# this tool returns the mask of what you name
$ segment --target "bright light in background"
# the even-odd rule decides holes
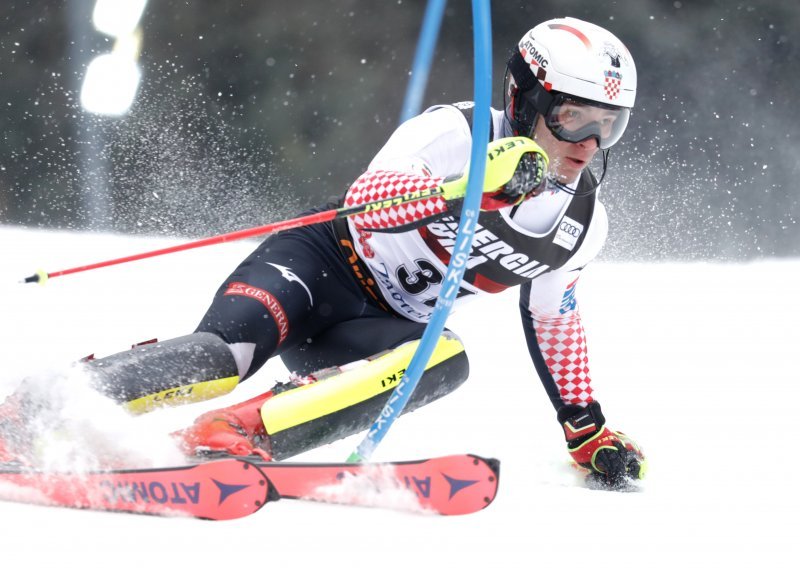
[[[92,113],[113,116],[126,115],[134,100],[141,77],[141,72],[137,63],[139,52],[141,34],[138,26],[146,4],[147,0],[97,0],[93,14],[93,22],[98,31],[115,38],[116,42],[111,53],[98,56],[88,65],[80,93],[80,102],[84,109]]]
[[[82,106],[89,112],[112,116],[119,116],[125,114],[132,104],[137,91],[141,73],[136,62],[123,55],[111,53],[98,56],[88,66],[81,91],[80,100]]]
[[[109,36],[117,38],[132,34],[136,28],[143,13],[147,0],[97,0],[93,14],[93,23],[97,30]]]

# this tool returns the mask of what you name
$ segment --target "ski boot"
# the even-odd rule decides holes
[[[179,442],[182,450],[189,456],[205,458],[221,457],[226,455],[243,456],[257,456],[266,461],[271,461],[270,444],[261,416],[261,408],[265,401],[275,395],[271,390],[250,400],[228,407],[207,412],[198,417],[190,427],[172,433]]]
[[[25,456],[30,452],[31,443],[27,417],[29,413],[29,407],[25,404],[23,395],[15,393],[8,396],[0,405],[0,464],[25,464],[29,461]]]
[[[17,456],[16,444],[13,443],[11,430],[8,426],[0,420],[0,464],[4,464],[13,463],[18,461]]]

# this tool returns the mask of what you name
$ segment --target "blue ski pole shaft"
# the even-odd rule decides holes
[[[401,123],[419,114],[428,78],[446,4],[446,0],[428,0],[421,30],[412,66],[411,73],[405,96],[400,118]]]
[[[486,148],[489,138],[489,118],[491,99],[491,27],[489,0],[472,0],[475,50],[474,78],[475,106],[470,164],[466,196],[464,201],[454,247],[442,287],[430,320],[424,331],[418,347],[403,377],[363,440],[349,458],[348,462],[368,461],[396,419],[402,412],[420,379],[438,341],[457,295],[466,267],[479,214],[486,166]]]

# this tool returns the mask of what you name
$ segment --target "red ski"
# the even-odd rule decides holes
[[[103,471],[85,473],[49,472],[0,467],[0,499],[36,504],[166,516],[177,515],[217,520],[240,518],[259,510],[266,502],[284,498],[367,506],[378,506],[450,515],[467,514],[481,510],[493,501],[498,487],[499,461],[470,455],[456,455],[416,461],[369,464],[332,464],[263,462],[245,458],[228,458],[186,466],[154,469]]]
[[[267,479],[258,467],[235,459],[224,459],[191,466],[156,469],[101,471],[85,473],[49,472],[30,470],[0,472],[0,498],[28,503],[157,515],[179,515],[218,520],[239,518],[257,511],[271,498]]]
[[[282,498],[304,499],[344,504],[418,509],[445,515],[456,515],[474,513],[488,506],[496,496],[499,478],[499,461],[465,454],[413,461],[357,464],[299,464],[272,462],[259,464],[271,485]]]

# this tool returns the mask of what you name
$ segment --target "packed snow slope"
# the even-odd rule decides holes
[[[501,490],[494,504],[476,515],[454,518],[288,501],[270,504],[257,514],[239,521],[211,522],[89,512],[0,503],[3,554],[25,566],[93,566],[138,567],[145,563],[188,566],[242,565],[289,566],[572,566],[789,566],[800,525],[796,511],[800,498],[794,470],[798,463],[797,401],[800,389],[796,358],[800,305],[800,260],[729,264],[596,264],[585,271],[577,292],[588,336],[593,385],[611,425],[635,437],[649,456],[651,472],[642,492],[621,494],[587,490],[569,469],[560,428],[530,361],[521,331],[515,291],[473,303],[452,317],[449,325],[467,343],[472,377],[453,394],[398,421],[376,453],[375,460],[408,459],[466,451],[502,460]],[[169,245],[176,241],[0,228],[1,397],[28,375],[62,385],[62,395],[73,392],[72,411],[84,415],[93,436],[157,463],[171,458],[166,433],[211,407],[237,402],[265,390],[287,373],[276,360],[223,399],[133,419],[119,414],[59,377],[68,363],[89,354],[106,355],[154,337],[165,339],[192,331],[220,282],[255,243],[233,243],[50,280],[45,286],[17,283],[40,267],[52,271]],[[360,435],[300,456],[305,461],[342,461],[355,446]]]

